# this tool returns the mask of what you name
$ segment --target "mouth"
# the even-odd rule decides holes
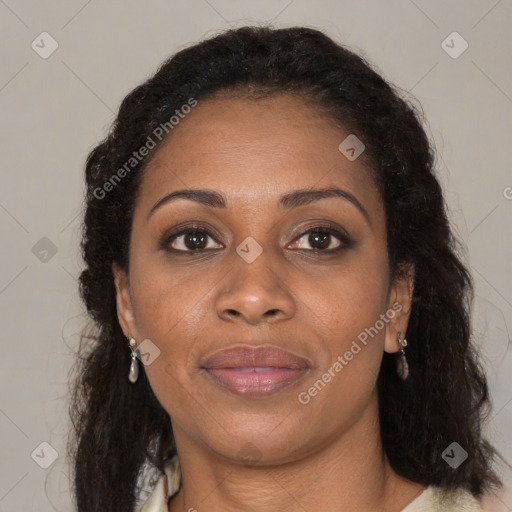
[[[307,360],[284,350],[271,346],[238,346],[215,353],[204,361],[202,367],[217,385],[239,395],[249,397],[257,397],[266,396],[292,385],[302,378],[310,370],[311,366]]]

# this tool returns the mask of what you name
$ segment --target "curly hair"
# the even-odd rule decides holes
[[[220,92],[258,91],[266,95],[285,93],[301,95],[363,141],[384,206],[391,279],[411,263],[415,268],[413,302],[407,333],[410,376],[405,382],[396,377],[394,354],[384,354],[377,382],[381,436],[384,450],[394,471],[407,479],[427,485],[467,489],[476,496],[503,485],[491,467],[498,452],[482,437],[482,426],[490,407],[486,378],[471,340],[470,312],[472,297],[472,279],[458,255],[458,243],[450,228],[442,191],[435,175],[435,153],[422,125],[423,114],[404,98],[400,90],[383,79],[366,60],[315,29],[300,27],[277,29],[267,26],[232,29],[182,50],[163,63],[155,74],[125,97],[109,134],[87,157],[85,209],[81,247],[85,266],[79,278],[81,297],[94,324],[92,332],[82,333],[70,408],[74,432],[68,448],[73,461],[75,495],[79,512],[134,511],[141,490],[139,479],[146,465],[163,472],[164,461],[177,454],[169,415],[156,398],[144,372],[134,385],[127,378],[131,354],[117,318],[112,262],[127,270],[132,216],[142,175],[150,156],[141,159],[111,187],[104,186],[147,140],[174,112],[193,98],[199,102]],[[443,451],[455,440],[470,454],[467,460],[454,470],[440,458]]]

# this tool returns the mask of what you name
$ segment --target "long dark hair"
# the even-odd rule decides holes
[[[491,468],[496,452],[481,436],[482,422],[489,411],[489,396],[485,376],[471,342],[470,305],[472,298],[471,278],[457,254],[457,243],[450,230],[441,188],[435,176],[435,154],[421,123],[423,115],[393,86],[386,82],[365,60],[314,29],[297,27],[293,28],[245,27],[228,31],[181,51],[165,62],[154,75],[124,98],[110,133],[88,156],[86,167],[86,193],[82,248],[85,267],[80,276],[80,293],[94,324],[81,340],[70,412],[74,427],[69,445],[73,461],[75,493],[79,512],[134,511],[141,489],[140,478],[144,467],[162,472],[164,461],[176,453],[169,415],[158,402],[143,371],[135,385],[129,382],[130,351],[117,319],[112,261],[127,269],[132,213],[141,177],[149,156],[134,162],[129,159],[166,123],[171,137],[170,117],[192,99],[198,102],[220,91],[259,91],[265,94],[286,93],[302,95],[363,141],[385,208],[391,278],[407,264],[415,264],[415,284],[412,310],[407,333],[410,377],[404,382],[397,377],[394,357],[385,353],[378,378],[382,444],[394,472],[415,482],[469,490],[477,496],[502,484]],[[470,456],[455,470],[442,459],[442,452],[455,440]]]

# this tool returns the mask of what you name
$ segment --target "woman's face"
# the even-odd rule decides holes
[[[266,463],[283,463],[320,449],[340,437],[375,404],[376,380],[383,351],[397,352],[396,332],[406,330],[411,290],[409,281],[390,282],[386,243],[385,214],[379,193],[361,157],[353,159],[351,150],[342,153],[338,147],[347,136],[313,105],[285,94],[258,101],[219,95],[214,99],[202,102],[176,126],[147,167],[135,206],[131,236],[129,277],[114,264],[119,318],[125,334],[143,345],[146,372],[154,392],[170,416],[178,446],[193,445],[233,460],[248,456]],[[297,356],[281,358],[267,351],[254,358],[247,350],[239,360],[232,355],[210,358],[225,348],[273,346]],[[177,190],[190,192],[200,189],[216,193],[214,198],[199,195],[163,200]],[[314,190],[339,189],[339,194],[313,194]]]

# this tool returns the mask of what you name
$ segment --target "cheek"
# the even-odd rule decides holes
[[[314,279],[303,277],[300,298],[314,314],[309,316],[321,326],[328,327],[327,333],[332,337],[331,333],[337,333],[332,341],[342,348],[346,342],[356,338],[360,332],[374,324],[381,314],[385,312],[388,300],[387,260],[381,256],[372,258],[362,257],[358,254],[354,254],[344,266],[339,268],[329,269],[324,276],[319,276]]]
[[[364,406],[374,387],[383,353],[387,322],[380,320],[386,312],[388,300],[387,260],[381,256],[373,258],[356,258],[343,270],[333,274],[332,279],[316,282],[317,286],[312,286],[310,281],[306,280],[301,293],[305,303],[304,313],[316,326],[317,332],[321,333],[320,342],[325,348],[326,357],[320,361],[318,370],[308,383],[316,387],[302,390],[309,396],[304,399],[317,401],[313,407],[323,410],[320,416],[326,419],[334,413],[330,407],[341,399],[348,410]]]
[[[326,348],[320,354],[324,353],[326,357],[319,360],[319,366],[316,374],[311,380],[321,379],[334,389],[338,388],[345,393],[350,388],[356,388],[363,394],[370,391],[373,387],[380,364],[383,351],[386,330],[385,325],[379,319],[384,310],[382,301],[373,301],[370,296],[361,295],[362,301],[359,297],[338,295],[328,308],[319,308],[314,316],[318,318],[318,331],[323,331],[319,341]],[[351,390],[350,397],[355,399],[358,394]]]
[[[177,266],[172,267],[168,263],[151,261],[144,256],[133,259],[131,270],[131,282],[137,328],[141,339],[149,338],[160,349],[160,355],[151,365],[144,367],[157,396],[160,389],[166,389],[166,395],[182,396],[186,391],[181,384],[189,381],[194,362],[192,352],[195,346],[200,343],[204,332],[208,332],[208,326],[213,322],[211,299],[214,284],[221,276],[213,277],[214,271],[196,271]]]
[[[160,403],[173,419],[187,423],[190,431],[194,431],[196,423],[201,423],[200,407],[191,407],[196,401],[197,391],[190,385],[191,353],[196,341],[200,326],[204,326],[206,320],[201,309],[208,291],[205,279],[185,279],[178,273],[154,264],[144,266],[133,266],[132,292],[135,304],[136,320],[140,337],[150,339],[160,350],[159,356],[151,364],[144,367],[152,389]]]
[[[132,268],[132,288],[137,324],[142,334],[146,337],[153,337],[162,343],[175,341],[177,332],[187,329],[187,325],[192,324],[197,326],[197,321],[201,315],[200,310],[202,302],[213,284],[212,278],[203,271],[199,274],[192,269],[187,269],[178,266],[174,267],[164,262],[148,261],[135,262]]]

